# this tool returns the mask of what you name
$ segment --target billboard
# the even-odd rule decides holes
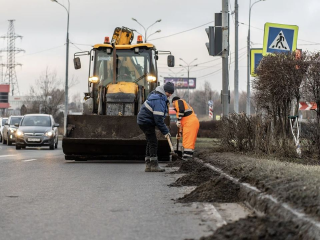
[[[8,97],[9,99],[10,85],[8,84],[0,84],[0,109],[9,108],[9,101]]]
[[[170,77],[164,77],[164,83],[171,82],[175,85],[175,89],[195,89],[196,87],[196,78],[188,78]],[[188,86],[189,84],[189,88]]]

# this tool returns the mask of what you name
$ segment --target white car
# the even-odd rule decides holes
[[[5,124],[8,119],[9,118],[0,118],[0,142],[2,142],[3,133],[3,129]]]

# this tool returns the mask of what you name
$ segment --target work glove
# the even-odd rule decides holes
[[[170,133],[167,133],[167,134],[163,136],[166,138],[168,137],[171,138],[171,134]]]
[[[177,121],[176,124],[179,129],[181,126],[181,122],[179,121]]]

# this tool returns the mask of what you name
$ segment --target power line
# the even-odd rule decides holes
[[[297,39],[300,41],[302,41],[311,43],[313,44],[299,44],[302,45],[320,45],[320,43],[312,41],[301,39]],[[255,27],[251,25],[251,28],[253,28],[263,31],[265,30],[257,27]],[[247,24],[242,22],[238,22],[243,25],[250,26]]]
[[[74,47],[81,51],[84,51],[77,46],[77,45],[70,41],[69,41]]]
[[[222,68],[221,68],[217,70],[208,74],[198,77],[197,78],[197,79],[211,75],[216,73],[222,70]],[[243,53],[242,56],[239,57],[239,59],[240,59],[245,56],[246,56],[246,53]],[[230,65],[234,63],[234,61],[230,63]]]
[[[149,40],[150,41],[158,40],[161,39],[170,37],[180,34],[190,31],[191,31],[198,28],[202,27],[206,25],[215,22],[213,21],[206,23],[196,27],[180,32],[166,36],[153,39]]]
[[[89,44],[84,44],[78,43],[74,43],[72,44],[80,45],[93,47],[95,45]]]
[[[59,48],[64,46],[65,45],[61,45],[59,46],[47,49],[32,53],[26,54],[19,56],[18,55],[19,58],[24,57],[30,55],[32,55],[40,53],[47,51],[48,51]]]

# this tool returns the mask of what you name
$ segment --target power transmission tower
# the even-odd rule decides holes
[[[15,47],[15,40],[18,38],[22,38],[22,36],[16,34],[15,32],[14,25],[14,21],[16,20],[8,20],[9,22],[9,26],[7,34],[7,36],[1,36],[0,38],[8,39],[7,40],[7,49],[4,49],[0,50],[0,52],[7,52],[7,62],[6,64],[2,64],[0,65],[7,67],[6,72],[4,77],[4,81],[5,83],[9,83],[11,87],[12,96],[15,94],[20,95],[18,82],[15,69],[16,66],[22,66],[22,64],[16,63],[15,60],[15,55],[20,52],[24,52],[24,50]]]

